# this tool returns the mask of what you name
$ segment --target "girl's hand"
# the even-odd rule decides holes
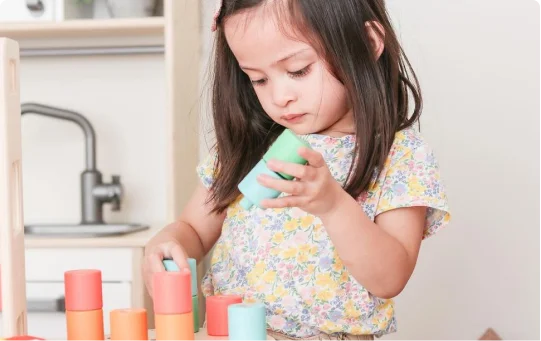
[[[262,185],[290,195],[277,198],[262,200],[261,205],[267,208],[298,207],[307,212],[317,216],[325,215],[334,209],[341,196],[346,193],[340,185],[332,176],[321,154],[308,148],[302,147],[298,151],[299,155],[308,161],[308,165],[302,165],[284,162],[277,160],[269,160],[267,165],[270,170],[277,172],[282,172],[297,178],[293,180],[276,179],[264,174],[259,175],[258,182]]]
[[[179,268],[189,268],[189,264],[187,258],[187,254],[181,245],[175,241],[166,241],[153,246],[150,245],[145,248],[145,252],[143,264],[143,277],[148,292],[151,297],[153,297],[153,274],[156,272],[165,271],[165,268],[162,262],[165,259],[173,259]]]

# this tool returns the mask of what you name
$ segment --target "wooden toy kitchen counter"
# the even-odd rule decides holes
[[[241,296],[213,296],[206,299],[206,323],[204,328],[199,328],[196,263],[190,258],[190,269],[180,269],[170,260],[164,260],[165,271],[155,274],[153,281],[153,300],[152,304],[155,329],[148,330],[148,316],[146,308],[127,308],[119,307],[109,312],[110,336],[104,333],[103,287],[101,269],[70,269],[64,272],[65,316],[66,340],[101,340],[105,339],[142,340],[200,339],[261,340],[272,339],[266,334],[265,308],[263,304],[243,302]],[[21,118],[19,76],[19,46],[16,41],[0,37],[0,250],[2,314],[2,338],[7,339],[42,339],[39,335],[27,336],[27,308],[25,266],[25,243],[22,201]]]

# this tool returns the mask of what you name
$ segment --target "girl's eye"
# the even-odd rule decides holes
[[[254,86],[262,85],[264,84],[266,80],[265,79],[262,79],[258,80],[253,80],[251,81]]]
[[[304,68],[297,71],[287,73],[293,78],[300,78],[306,76],[311,70],[311,64]],[[265,84],[267,80],[268,79],[261,79],[257,80],[250,80],[254,87],[255,86],[261,86]]]
[[[310,69],[311,65],[309,65],[304,68],[300,70],[293,72],[289,72],[290,76],[294,78],[298,78],[302,77],[306,75],[310,72]]]

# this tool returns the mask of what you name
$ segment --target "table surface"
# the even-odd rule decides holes
[[[223,337],[209,336],[206,331],[207,330],[203,327],[196,333],[195,334],[195,340],[229,340],[228,336]],[[155,340],[155,330],[153,329],[149,329],[149,334],[148,332],[149,340]],[[267,335],[267,340],[275,340],[275,339]]]

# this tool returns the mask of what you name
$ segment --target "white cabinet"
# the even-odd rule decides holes
[[[80,247],[74,242],[74,247],[39,247],[27,248],[25,254],[25,262],[28,334],[48,339],[66,339],[66,328],[64,276],[65,271],[80,269],[99,269],[102,273],[102,287],[104,326],[105,334],[110,334],[110,310],[134,307],[146,307],[150,317],[148,321],[152,321],[152,313],[150,301],[145,299],[146,294],[141,275],[142,245],[119,247]],[[51,246],[62,244],[70,240],[51,240]],[[98,244],[101,240],[97,239],[93,242]],[[0,336],[2,334],[0,323]]]
[[[132,281],[133,265],[132,257],[133,253],[132,248],[36,248],[26,250],[25,257],[26,277],[27,281],[63,281],[65,272],[70,270],[83,269],[97,269],[102,271],[102,280],[108,282]]]
[[[45,304],[50,307],[54,307],[56,301],[63,298],[64,294],[64,282],[27,282],[28,313],[27,317],[28,325],[28,334],[41,337],[48,339],[66,339],[66,316],[64,310],[53,310],[40,312],[32,309],[32,307],[36,307],[36,301],[41,306],[46,307]],[[131,307],[131,283],[127,282],[105,282],[102,287],[103,293],[103,306],[104,330],[107,335],[110,331],[110,324],[109,315],[111,310],[127,307]]]

